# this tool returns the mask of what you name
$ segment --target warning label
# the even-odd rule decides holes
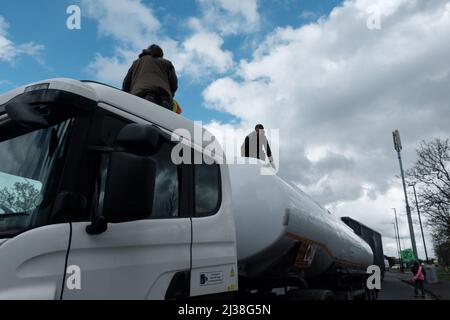
[[[223,273],[220,271],[214,271],[212,272],[206,272],[200,273],[200,284],[201,286],[212,285],[223,283]]]

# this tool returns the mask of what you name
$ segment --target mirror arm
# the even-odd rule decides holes
[[[96,185],[94,199],[97,199],[97,205],[94,211],[92,219],[91,224],[86,227],[86,232],[91,235],[98,235],[104,233],[107,229],[108,224],[106,219],[103,214],[103,208],[108,170],[109,162],[109,153],[114,149],[109,148],[99,147],[89,147],[90,151],[102,152],[101,159],[99,180]],[[99,189],[98,185],[100,186],[100,191]]]
[[[103,216],[98,216],[100,217],[95,217],[90,225],[86,226],[86,232],[90,235],[98,235],[104,233],[107,229],[107,222],[105,217]]]

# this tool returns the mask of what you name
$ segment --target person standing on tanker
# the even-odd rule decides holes
[[[266,136],[265,135],[264,127],[261,123],[255,126],[255,131],[251,132],[245,139],[244,143],[241,147],[241,151],[242,157],[253,158],[259,159],[265,161],[267,155],[272,166],[273,166],[273,161],[271,149]]]
[[[174,66],[169,60],[164,59],[164,54],[162,49],[157,45],[154,44],[143,50],[138,59],[134,61],[123,82],[123,91],[130,93],[155,103],[169,110],[173,110],[173,99],[178,88],[178,80]]]

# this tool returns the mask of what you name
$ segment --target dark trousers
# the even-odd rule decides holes
[[[416,280],[414,283],[414,291],[416,298],[418,295],[419,288],[421,290],[421,294],[423,298],[425,295],[424,290],[424,286],[423,282],[425,281],[420,280]]]
[[[147,93],[143,98],[154,103],[159,105],[167,109],[172,111],[173,110],[172,105],[172,100],[167,95],[159,93]]]

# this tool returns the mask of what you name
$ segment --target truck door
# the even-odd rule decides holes
[[[192,261],[191,282],[191,296],[197,296],[208,295],[238,291],[238,273],[235,226],[231,203],[231,189],[228,170],[227,166],[218,164],[206,154],[199,155],[196,150],[197,156],[193,158],[204,159],[204,163],[194,164],[193,169],[194,210],[193,227]]]
[[[161,138],[157,151],[149,156],[156,165],[153,202],[151,211],[146,217],[123,222],[108,223],[105,231],[98,234],[89,234],[86,229],[90,222],[72,222],[72,235],[67,267],[78,273],[79,279],[74,277],[72,285],[64,288],[63,299],[169,299],[189,296],[189,284],[191,264],[191,213],[186,211],[186,186],[188,170],[182,166],[175,165],[171,160],[172,142],[168,139]],[[95,128],[103,128],[105,137],[114,137],[131,120],[123,120],[112,114],[104,114],[99,120],[102,125],[96,124]],[[128,182],[132,181],[147,172],[137,172],[129,166],[122,168]],[[104,200],[108,195],[108,189],[102,190],[102,178],[100,178],[99,191],[94,202],[97,207],[101,207]],[[111,179],[111,170],[105,172],[105,167],[100,164],[99,173],[105,179]],[[125,214],[130,208],[124,208],[121,215]],[[72,275],[67,274],[70,283]],[[112,155],[104,154],[107,159]],[[148,189],[148,198],[152,194]],[[121,190],[125,193],[130,190]]]
[[[8,118],[6,113],[2,113],[0,108],[0,292],[0,300],[7,299],[59,299],[62,285],[65,266],[65,260],[69,243],[69,223],[51,224],[51,214],[57,192],[66,152],[67,141],[71,131],[73,120],[68,120],[44,129],[36,130],[22,126]]]

